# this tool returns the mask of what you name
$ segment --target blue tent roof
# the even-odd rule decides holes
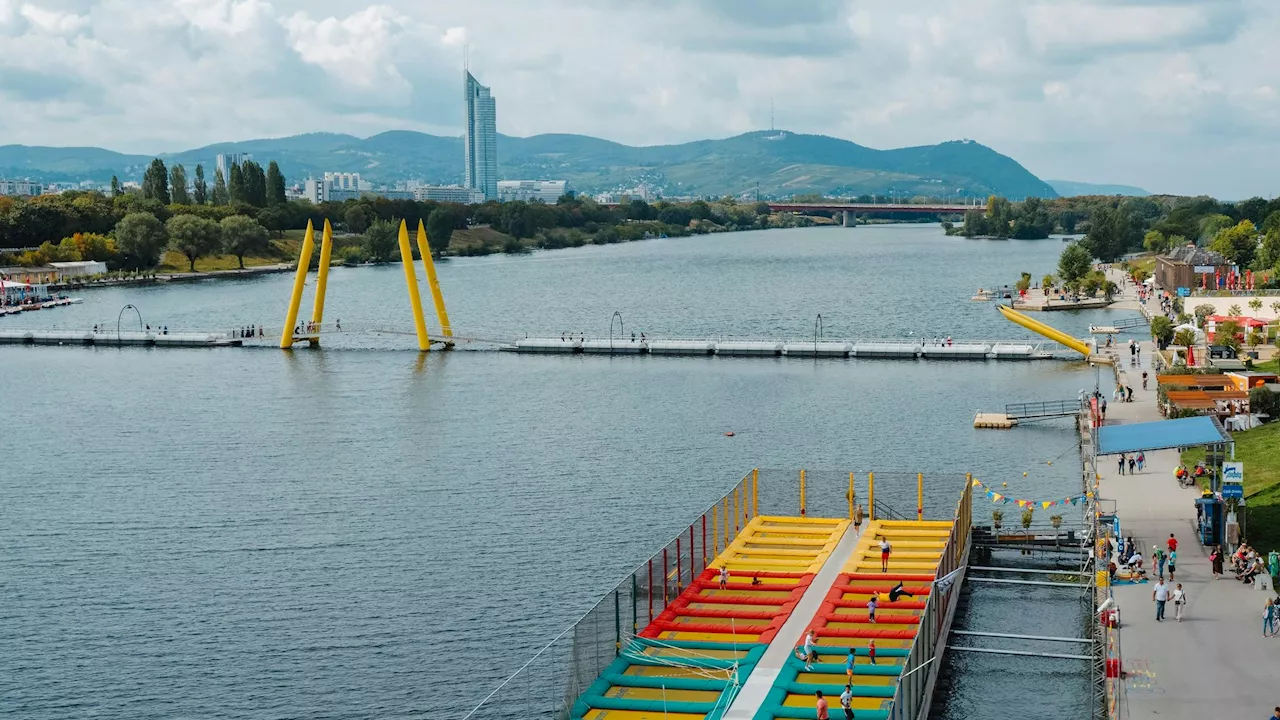
[[[1098,454],[1103,455],[1188,447],[1232,442],[1231,438],[1216,418],[1209,416],[1194,417],[1143,423],[1103,426],[1098,430]]]

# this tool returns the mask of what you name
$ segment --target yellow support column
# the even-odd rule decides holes
[[[427,333],[415,271],[406,223],[402,220],[399,230],[399,246],[411,308],[413,313],[416,333],[420,351],[427,352],[430,348],[430,341]]]
[[[294,282],[280,343],[281,349],[288,349],[292,347],[294,339],[294,328],[296,323],[305,283],[305,279],[314,247],[314,230],[312,224],[309,220],[301,248]]]
[[[327,278],[329,270],[332,251],[332,230],[330,222],[326,217],[323,228],[321,251],[312,320],[316,333],[320,332],[322,324],[327,285]]]
[[[752,470],[752,515],[754,517],[759,515],[758,501],[758,467]]]
[[[854,483],[854,473],[850,471],[849,476],[848,492],[847,493],[849,518],[852,522],[854,518],[855,488]]]
[[[418,249],[422,258],[435,309],[442,329],[442,335],[446,338],[452,338],[453,334],[444,301],[441,289],[440,289],[427,235],[423,221],[419,220],[417,238]],[[446,348],[453,348],[453,342],[446,342]]]
[[[734,530],[734,536],[736,539],[736,536],[740,530],[739,522],[740,488],[735,488],[733,495],[733,508],[734,520],[733,524]]]
[[[869,498],[868,517],[870,521],[874,521],[876,518],[876,514],[874,498],[874,474],[872,471],[869,475]]]
[[[923,474],[919,472],[917,477],[918,493],[918,506],[917,510],[918,514],[918,521],[923,521]]]
[[[713,558],[718,557],[720,552],[719,549],[718,510],[718,504],[712,507],[711,515],[712,519]]]
[[[799,483],[799,494],[800,516],[806,516],[806,470],[800,470]]]

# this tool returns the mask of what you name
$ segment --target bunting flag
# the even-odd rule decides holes
[[[1055,500],[1035,500],[1015,499],[994,491],[975,478],[972,485],[981,489],[987,498],[993,502],[1007,504],[1012,503],[1021,508],[1034,508],[1038,506],[1045,509],[1060,505],[1077,505],[1081,499],[1093,497],[1091,492]]]

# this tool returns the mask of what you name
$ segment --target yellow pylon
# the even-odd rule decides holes
[[[302,297],[305,280],[310,260],[314,247],[314,230],[312,224],[309,220],[301,248],[294,284],[281,338],[280,347],[285,350],[292,347],[294,340],[294,329],[297,318]]]
[[[441,326],[443,336],[447,339],[453,336],[452,330],[435,269],[428,238],[423,221],[419,219],[417,234],[417,244],[424,266],[435,309]],[[452,348],[454,343],[446,341],[446,348]]]
[[[318,344],[318,337],[322,326],[324,306],[327,286],[327,277],[329,272],[332,249],[332,229],[329,220],[325,219],[322,238],[321,249],[312,321],[316,334],[312,344]]]
[[[416,333],[420,351],[426,352],[430,350],[430,342],[427,332],[412,255],[408,231],[406,223],[402,220],[399,230],[399,246],[411,308],[413,313]]]

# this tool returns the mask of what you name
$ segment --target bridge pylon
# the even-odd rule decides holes
[[[306,276],[314,246],[314,227],[309,219],[301,247],[294,283],[281,336],[280,347],[284,349],[290,349],[294,342],[294,330],[301,302]]]
[[[446,349],[452,349],[454,345],[452,341],[453,333],[438,280],[430,247],[429,239],[423,222],[420,218],[417,230],[417,244],[423,263],[434,305],[444,338]]]

